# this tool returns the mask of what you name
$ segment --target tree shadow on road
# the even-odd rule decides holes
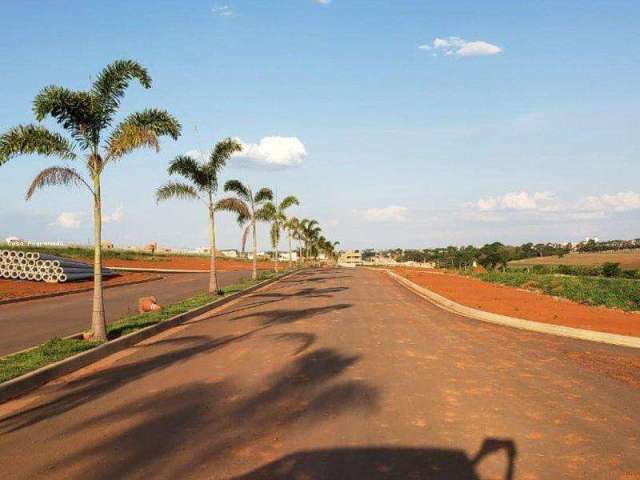
[[[252,318],[256,319],[264,326],[279,325],[292,323],[304,319],[309,319],[316,316],[339,311],[352,307],[352,304],[343,303],[321,307],[313,307],[301,309],[277,309],[264,312],[247,313],[242,315],[231,318],[230,321],[238,321],[243,319]]]
[[[34,424],[46,419],[62,414],[87,402],[95,400],[143,376],[203,353],[211,352],[239,340],[246,338],[262,328],[236,336],[227,336],[212,340],[205,336],[190,336],[164,340],[148,344],[141,348],[147,349],[152,347],[163,346],[165,351],[151,357],[129,361],[123,364],[88,374],[65,384],[64,390],[52,400],[0,419],[0,433],[5,434]]]
[[[395,447],[361,448],[341,448],[324,450],[304,451],[289,455],[246,474],[234,478],[233,480],[276,480],[303,479],[326,480],[477,480],[481,479],[476,468],[483,459],[503,449],[507,455],[504,479],[513,480],[514,476],[516,449],[513,440],[488,438],[483,443],[477,454],[470,458],[463,450],[434,448],[399,448]]]
[[[293,426],[305,431],[329,418],[351,411],[372,412],[377,409],[378,389],[364,381],[341,379],[341,373],[359,360],[359,356],[349,356],[332,349],[317,349],[301,356],[268,378],[266,383],[247,392],[228,380],[213,383],[195,382],[142,397],[131,403],[118,402],[117,407],[79,422],[74,422],[60,436],[73,436],[88,431],[100,431],[106,433],[94,441],[76,444],[75,450],[60,455],[58,461],[46,467],[48,471],[64,472],[69,467],[77,478],[107,479],[135,477],[146,478],[188,478],[198,471],[210,479],[226,461],[247,461],[271,448],[275,440]]]

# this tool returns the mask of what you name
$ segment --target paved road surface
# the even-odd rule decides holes
[[[160,478],[309,479],[448,479],[507,478],[508,453],[512,454],[514,479],[631,479],[640,476],[640,381],[638,352],[524,332],[464,319],[438,309],[376,271],[326,270],[307,272],[156,337],[22,399],[0,406],[0,461],[4,479],[27,478],[156,479]]]
[[[66,336],[89,328],[91,317],[92,291],[57,297],[0,305],[0,356],[15,352],[43,342],[55,336]],[[126,314],[136,312],[138,299],[143,296],[154,295],[161,304],[173,303],[206,290],[208,286],[208,274],[163,274],[163,279],[151,282],[104,289],[105,307],[108,322],[114,321]],[[231,284],[243,277],[250,278],[250,272],[219,272],[219,282],[224,286]]]

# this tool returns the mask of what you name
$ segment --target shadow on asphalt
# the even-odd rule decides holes
[[[488,438],[484,442],[479,452],[470,459],[464,451],[455,449],[417,448],[348,448],[310,451],[292,454],[238,477],[233,480],[278,480],[303,479],[326,480],[342,479],[347,480],[410,480],[426,479],[443,480],[480,480],[476,467],[485,457],[503,450],[507,455],[507,463],[504,479],[513,480],[516,451],[514,441]]]
[[[93,401],[143,376],[199,354],[214,351],[236,341],[246,338],[262,328],[241,335],[235,336],[227,336],[213,340],[205,336],[192,336],[161,340],[144,346],[146,348],[161,346],[165,347],[165,352],[148,358],[108,368],[104,370],[88,374],[65,385],[64,393],[51,401],[19,412],[13,415],[0,419],[0,433],[5,434],[34,424],[46,419],[62,414],[88,402]],[[183,347],[178,346],[185,343],[188,345]]]
[[[365,381],[339,379],[345,370],[359,361],[359,357],[342,354],[334,349],[321,348],[300,356],[268,378],[267,382],[249,391],[236,387],[232,381],[196,382],[146,395],[133,402],[123,403],[80,422],[73,422],[66,431],[57,432],[56,436],[72,438],[88,431],[99,431],[105,434],[86,442],[80,442],[73,452],[61,457],[46,470],[72,469],[77,478],[107,479],[137,477],[188,478],[199,472],[222,474],[226,460],[241,458],[243,462],[260,455],[282,436],[290,425],[306,431],[327,419],[349,411],[374,412],[378,407],[379,390]]]
[[[264,312],[248,313],[233,317],[230,321],[237,321],[248,318],[255,318],[264,326],[279,325],[291,323],[304,319],[308,319],[315,316],[338,311],[352,307],[352,304],[343,303],[321,307],[314,307],[295,310],[289,309],[277,309]]]

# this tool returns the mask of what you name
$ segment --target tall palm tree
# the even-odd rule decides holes
[[[157,202],[173,198],[184,198],[200,200],[207,206],[209,216],[210,238],[210,264],[209,293],[215,293],[218,289],[216,266],[216,246],[215,213],[216,208],[215,197],[218,186],[218,174],[225,165],[227,161],[234,153],[242,150],[241,144],[236,140],[228,138],[216,144],[210,154],[207,162],[201,163],[192,157],[187,155],[177,156],[170,164],[168,170],[169,175],[178,175],[184,178],[187,182],[169,182],[157,190],[156,195]]]
[[[251,230],[253,243],[253,257],[252,278],[257,280],[257,242],[256,225],[257,221],[269,221],[270,215],[270,211],[268,204],[273,198],[273,194],[271,189],[264,187],[260,189],[254,194],[251,188],[238,180],[228,180],[224,186],[224,191],[236,193],[234,197],[228,197],[221,200],[216,204],[216,209],[228,211],[232,212],[236,214],[238,223],[241,227],[245,226],[241,237],[242,251],[244,252],[248,235]]]
[[[289,263],[289,268],[292,268],[293,261],[292,258],[292,240],[297,239],[299,234],[300,228],[300,220],[296,217],[290,217],[285,221],[284,227],[287,233],[288,239]]]
[[[270,235],[275,257],[275,271],[279,271],[279,245],[281,232],[285,227],[287,221],[286,212],[287,209],[294,205],[299,205],[299,200],[294,196],[288,196],[279,203],[269,202],[266,206],[267,214],[271,222],[271,228]],[[289,254],[291,257],[291,252],[289,247]]]
[[[316,242],[319,237],[322,230],[316,220],[303,219],[300,223],[301,225],[301,236],[304,244],[305,252],[305,257],[308,258],[311,256],[312,250]]]
[[[137,62],[130,60],[119,60],[105,67],[87,91],[75,91],[57,86],[46,86],[34,99],[33,110],[39,122],[50,116],[70,135],[69,139],[40,125],[19,125],[0,136],[0,165],[14,156],[22,154],[38,154],[72,161],[83,152],[89,178],[83,177],[76,169],[64,166],[54,166],[45,169],[36,176],[26,194],[27,201],[31,198],[35,191],[49,185],[71,185],[83,187],[89,192],[93,202],[94,226],[94,286],[92,320],[92,334],[96,340],[106,340],[106,329],[102,285],[101,236],[102,232],[101,177],[105,167],[115,163],[133,150],[145,147],[159,150],[159,137],[167,135],[176,140],[180,134],[181,127],[178,121],[164,110],[148,109],[130,115],[114,128],[110,128],[130,81],[136,80],[145,88],[151,88],[151,79],[146,69]]]

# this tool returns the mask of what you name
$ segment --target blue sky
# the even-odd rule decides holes
[[[348,248],[418,247],[505,242],[580,240],[584,237],[623,238],[640,237],[640,99],[638,83],[640,76],[640,3],[624,1],[451,2],[393,1],[238,0],[225,2],[197,1],[9,2],[0,19],[0,132],[32,120],[31,103],[40,88],[51,83],[82,90],[109,61],[133,57],[148,68],[155,84],[149,91],[133,85],[122,103],[122,115],[150,106],[164,107],[180,119],[185,130],[179,141],[164,140],[160,154],[144,151],[133,154],[106,172],[103,189],[106,215],[105,238],[124,245],[158,241],[163,245],[194,247],[207,243],[206,213],[199,205],[176,200],[156,207],[153,191],[167,179],[166,165],[175,155],[207,147],[227,135],[242,139],[248,155],[231,161],[222,178],[238,178],[257,186],[271,186],[281,195],[296,194],[302,202],[295,215],[319,219],[327,235]],[[35,240],[87,241],[91,235],[90,201],[83,192],[58,188],[40,193],[28,204],[22,198],[31,178],[53,160],[21,156],[0,167],[0,236],[15,235]],[[219,224],[220,247],[238,248],[240,232],[232,218],[222,213]]]

